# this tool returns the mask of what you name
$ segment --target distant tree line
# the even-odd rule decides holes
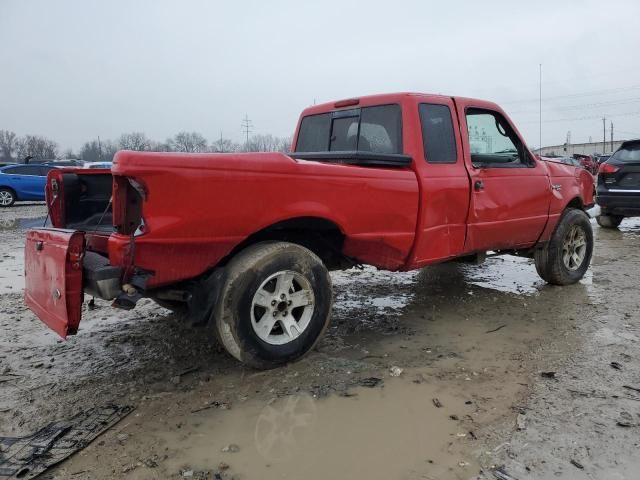
[[[18,136],[13,132],[6,130],[0,130],[0,161],[22,163],[29,158],[33,161],[59,159],[78,159],[86,162],[111,161],[115,153],[119,150],[198,153],[207,152],[223,153],[234,152],[289,152],[291,145],[291,138],[273,136],[271,134],[251,136],[248,142],[238,143],[222,137],[210,143],[201,133],[182,131],[163,142],[150,139],[142,132],[134,132],[122,134],[117,140],[101,140],[97,138],[84,143],[78,152],[74,152],[70,149],[61,151],[58,143],[43,136],[33,135]]]

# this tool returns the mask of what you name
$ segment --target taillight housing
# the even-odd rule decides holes
[[[118,233],[129,235],[133,234],[139,227],[142,223],[142,203],[146,196],[145,187],[134,179],[122,176],[113,175],[113,193],[112,197],[113,201],[113,223]]]
[[[45,189],[45,197],[48,213],[52,226],[56,228],[64,228],[66,220],[65,218],[64,201],[64,193],[63,182],[64,176],[62,171],[58,169],[51,169],[47,176],[47,181]]]
[[[602,163],[599,168],[598,173],[608,174],[609,173],[616,173],[620,168],[614,165],[607,163]]]

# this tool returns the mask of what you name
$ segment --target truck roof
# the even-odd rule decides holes
[[[445,99],[456,99],[469,101],[481,107],[485,107],[502,110],[498,105],[493,102],[479,99],[439,94],[414,92],[396,92],[398,93],[377,94],[358,97],[353,97],[341,100],[328,102],[308,107],[303,110],[302,116],[336,110],[336,109],[354,107],[359,105],[366,106],[393,103],[399,103],[408,97],[427,97],[431,98],[438,97]]]

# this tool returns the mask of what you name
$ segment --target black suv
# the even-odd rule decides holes
[[[617,151],[612,154],[609,159],[600,165],[597,178],[597,203],[601,209],[601,214],[597,217],[597,221],[600,226],[607,228],[617,228],[624,217],[640,216],[640,139],[624,142]]]

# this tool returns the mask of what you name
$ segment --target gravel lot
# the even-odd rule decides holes
[[[562,288],[544,285],[527,259],[494,257],[481,266],[448,264],[408,273],[379,272],[372,268],[333,273],[335,299],[332,326],[316,351],[297,364],[267,372],[250,371],[233,360],[200,329],[188,328],[179,318],[148,300],[131,312],[114,311],[108,303],[96,301],[96,309],[84,311],[79,333],[63,342],[22,305],[24,230],[44,220],[45,205],[35,204],[0,210],[0,435],[24,436],[52,421],[64,419],[94,406],[112,403],[135,406],[135,411],[83,450],[48,473],[52,478],[93,479],[207,478],[276,479],[283,478],[452,479],[493,478],[496,465],[514,479],[636,479],[640,466],[640,361],[638,354],[640,300],[636,294],[640,255],[640,222],[626,219],[619,231],[605,231],[594,225],[596,248],[591,271],[580,284]]]

